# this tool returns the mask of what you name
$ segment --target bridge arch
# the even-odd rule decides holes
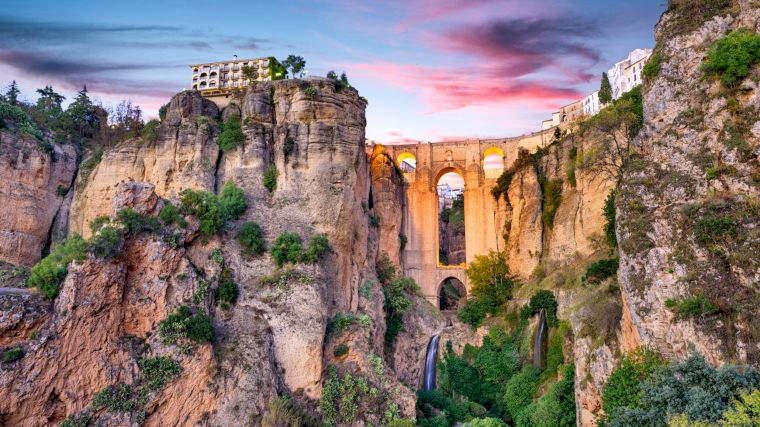
[[[415,155],[409,152],[403,152],[398,155],[396,159],[397,163],[403,172],[407,173],[414,172],[417,166],[417,160]]]
[[[466,287],[460,279],[452,275],[444,279],[439,283],[437,288],[438,302],[438,308],[442,311],[455,311],[463,305],[466,299],[467,295]]]
[[[483,152],[482,166],[484,174],[486,179],[493,179],[498,178],[501,173],[503,172],[505,163],[505,155],[503,150],[498,147],[492,146]]]

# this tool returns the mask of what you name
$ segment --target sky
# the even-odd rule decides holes
[[[508,137],[536,131],[555,109],[598,89],[600,75],[634,48],[654,47],[653,28],[664,8],[664,0],[418,0],[258,1],[218,2],[165,0],[117,2],[109,1],[3,0],[0,18],[0,86],[17,79],[26,99],[36,99],[34,90],[49,84],[70,99],[86,83],[91,95],[107,106],[127,99],[141,106],[149,118],[175,93],[192,85],[189,64],[230,59],[235,53],[241,58],[273,56],[281,59],[292,53],[306,58],[307,74],[323,76],[330,70],[347,73],[350,82],[368,100],[366,137],[385,144]]]

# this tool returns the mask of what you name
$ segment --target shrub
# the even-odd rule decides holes
[[[610,259],[603,259],[590,264],[587,268],[582,280],[584,283],[597,284],[608,278],[616,275],[619,267],[619,258],[612,258]]]
[[[605,218],[604,230],[607,243],[613,248],[617,248],[616,227],[616,209],[615,205],[616,199],[616,190],[612,190],[605,200],[603,211],[603,215]]]
[[[337,337],[341,335],[345,330],[349,329],[352,323],[357,320],[357,316],[352,313],[346,313],[340,312],[335,315],[328,321],[327,330],[328,335]]]
[[[263,254],[266,250],[266,244],[260,226],[254,222],[250,221],[244,223],[240,228],[237,234],[237,238],[243,249],[243,252],[247,255],[254,256]]]
[[[718,307],[707,299],[704,294],[700,293],[692,297],[688,297],[676,300],[672,299],[667,299],[665,302],[665,306],[675,312],[681,318],[696,317],[712,314],[719,311]]]
[[[61,423],[60,427],[87,427],[92,417],[91,413],[85,412],[79,415],[73,414],[69,416]]]
[[[155,391],[160,390],[182,371],[180,363],[170,357],[156,357],[152,358],[144,358],[140,359],[139,364],[142,371],[142,380],[147,383],[148,388]]]
[[[311,87],[306,88],[304,92],[307,97],[312,100],[316,99],[318,92],[316,88],[309,86]]]
[[[646,80],[651,82],[656,78],[660,71],[661,65],[663,60],[663,56],[659,53],[654,53],[649,59],[645,65],[644,65],[642,73]]]
[[[297,263],[301,258],[302,251],[301,238],[296,232],[284,232],[277,237],[271,249],[272,256],[277,266],[280,267],[286,263]]]
[[[379,258],[376,262],[376,268],[375,266],[376,275],[381,284],[385,285],[395,278],[397,273],[396,268],[392,261],[390,259],[387,253],[383,252]]]
[[[297,427],[309,425],[306,418],[300,409],[293,404],[287,397],[279,397],[270,402],[268,410],[261,420],[261,427]]]
[[[165,343],[170,344],[183,344],[186,339],[198,343],[209,342],[213,342],[215,336],[212,322],[210,318],[203,313],[192,314],[191,310],[186,306],[180,306],[173,312],[168,315],[159,325],[159,332]]]
[[[68,194],[69,188],[69,187],[61,185],[58,185],[56,189],[56,195],[60,197],[64,197]]]
[[[90,222],[89,227],[92,233],[94,234],[98,232],[102,226],[109,222],[110,221],[110,217],[103,215],[97,217]]]
[[[142,232],[149,232],[154,233],[160,231],[161,224],[156,217],[139,214],[133,208],[125,208],[117,213],[117,219],[125,228],[127,232],[137,233]]]
[[[369,225],[374,228],[380,227],[379,226],[381,222],[381,218],[378,215],[374,214],[370,214],[372,215],[369,215]]]
[[[132,389],[128,384],[121,383],[106,388],[95,394],[92,401],[92,406],[96,411],[104,408],[113,412],[130,412],[136,405],[136,403],[132,397]]]
[[[240,117],[236,115],[232,115],[221,126],[221,131],[217,141],[220,148],[224,153],[235,148],[245,140],[245,136],[242,131]]]
[[[756,426],[760,425],[760,390],[755,389],[750,392],[741,392],[736,400],[734,400],[732,406],[723,415],[721,422],[721,426],[726,427],[733,427]]]
[[[405,248],[408,242],[408,239],[406,235],[400,232],[399,237],[400,251],[403,251]]]
[[[19,347],[15,347],[13,348],[7,349],[3,352],[2,359],[4,363],[11,363],[21,359],[24,355],[23,349]]]
[[[458,310],[457,315],[458,319],[463,322],[469,324],[474,328],[476,328],[480,326],[482,322],[486,317],[490,308],[476,300],[471,299],[466,301],[464,305]]]
[[[57,244],[49,255],[41,260],[31,269],[30,276],[27,282],[28,286],[39,289],[48,299],[54,299],[58,294],[60,284],[66,276],[68,264],[73,261],[84,261],[87,244],[78,234],[74,234],[73,236]]]
[[[236,303],[239,297],[239,286],[233,281],[230,269],[224,269],[221,276],[219,285],[215,291],[215,299],[217,302],[222,301],[222,308],[227,308],[231,305]]]
[[[346,355],[349,351],[349,347],[345,344],[341,344],[337,346],[336,346],[333,352],[334,357],[340,357]]]
[[[715,215],[706,215],[698,220],[694,230],[696,239],[702,243],[715,243],[725,238],[736,237],[737,233],[737,225],[735,220],[729,216]]]
[[[183,228],[186,228],[188,224],[184,217],[181,214],[179,209],[174,205],[170,202],[167,202],[160,212],[158,217],[167,225],[176,224]]]
[[[244,192],[231,181],[226,181],[218,197],[220,203],[223,209],[225,217],[225,220],[236,220],[247,210],[247,203]]]
[[[264,173],[263,182],[264,187],[271,193],[275,191],[277,184],[278,170],[274,164],[270,164],[267,168]]]
[[[35,137],[38,141],[43,141],[43,135],[27,112],[18,105],[12,105],[6,102],[0,101],[0,129],[10,129],[15,132],[29,135]]]
[[[749,75],[752,67],[760,61],[760,35],[746,30],[741,30],[732,32],[715,42],[710,49],[707,60],[702,66],[702,70],[706,75],[720,77],[721,83],[728,87],[734,87]]]
[[[112,226],[104,226],[99,231],[91,240],[88,246],[88,251],[96,257],[104,259],[112,259],[118,254],[121,247],[122,237],[122,232],[119,228]]]
[[[732,0],[667,0],[667,12],[672,15],[665,28],[665,32],[671,37],[689,32],[698,28],[705,22],[714,16],[731,11],[734,1]]]
[[[372,299],[372,291],[374,284],[372,280],[370,279],[366,279],[359,289],[359,295],[363,298],[370,300]]]
[[[323,255],[330,249],[329,243],[326,234],[318,234],[311,237],[308,243],[307,248],[302,257],[302,260],[307,263],[315,263],[320,260]]]
[[[385,299],[383,308],[386,316],[386,324],[385,343],[388,347],[393,345],[398,334],[403,327],[403,314],[412,307],[412,302],[407,295],[407,293],[419,293],[419,288],[413,279],[406,277],[400,277],[391,281],[383,287],[383,291]]]

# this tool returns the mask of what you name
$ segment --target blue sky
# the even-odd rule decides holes
[[[306,58],[308,74],[323,75],[329,70],[346,71],[352,84],[369,100],[367,137],[384,143],[512,136],[537,130],[551,111],[598,88],[599,75],[633,48],[654,46],[653,28],[664,8],[664,0],[590,0],[568,1],[550,0],[336,1],[234,2],[226,4],[206,1],[4,1],[0,15],[0,70],[5,84],[16,78],[27,98],[34,98],[34,89],[49,84],[69,98],[84,82],[101,103],[114,105],[124,98],[136,102],[151,116],[176,92],[188,87],[191,76],[187,64],[226,59],[235,54],[244,57],[301,55]]]

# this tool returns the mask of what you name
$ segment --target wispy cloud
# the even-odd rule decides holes
[[[430,112],[453,110],[473,105],[483,105],[506,102],[517,101],[528,103],[532,105],[547,105],[560,100],[574,99],[582,95],[575,88],[544,82],[488,78],[496,74],[495,70],[483,67],[450,68],[446,67],[427,67],[386,62],[355,64],[350,67],[354,73],[381,80],[414,93],[420,93]]]

